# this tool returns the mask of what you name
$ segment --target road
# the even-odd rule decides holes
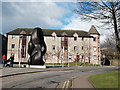
[[[33,73],[29,74],[31,73],[27,74],[24,74],[12,76],[1,78],[2,80],[2,88],[38,88],[36,89],[45,88],[55,88],[61,83],[67,80],[71,80],[72,78],[84,76],[88,76],[98,73],[102,73],[115,70],[118,70],[118,68],[114,67],[73,67],[67,68],[63,67],[62,69],[60,68],[56,68],[48,69],[48,71],[42,72]]]

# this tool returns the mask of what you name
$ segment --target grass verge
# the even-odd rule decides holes
[[[119,77],[118,76],[120,73],[119,71],[111,71],[113,72],[101,73],[103,74],[98,74],[91,76],[88,78],[93,84],[96,88],[119,88],[119,84],[120,86],[119,81]]]
[[[75,65],[80,66],[93,66],[93,64],[88,64],[90,63],[86,64],[79,62],[75,63],[77,62],[70,62],[69,65],[71,66],[77,66]],[[51,63],[45,63],[45,65],[63,65],[63,64],[59,63],[53,63],[55,64]],[[68,65],[68,63],[64,63],[65,66],[66,65]],[[100,66],[98,64],[94,66]]]

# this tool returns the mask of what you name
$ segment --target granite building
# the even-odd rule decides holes
[[[47,51],[45,56],[44,57],[45,62],[48,63],[62,63],[62,62],[66,63],[71,62],[75,62],[76,60],[77,55],[78,57],[79,58],[77,62],[89,63],[94,64],[99,64],[100,58],[100,35],[98,31],[96,30],[95,26],[92,25],[89,31],[88,32],[80,30],[64,30],[46,29],[42,29],[44,34],[44,39],[47,47]],[[28,48],[28,43],[30,39],[31,35],[31,34],[33,30],[32,28],[18,28],[14,30],[7,33],[8,39],[7,56],[8,58],[12,55],[14,54],[15,58],[15,62],[27,62],[29,56],[27,52]]]

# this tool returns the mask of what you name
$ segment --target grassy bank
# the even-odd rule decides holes
[[[89,80],[93,83],[96,88],[118,88],[118,72],[120,75],[120,72],[116,71],[112,71],[114,72],[109,72],[101,74],[97,74],[89,77]]]
[[[80,66],[93,66],[93,64],[86,64],[79,62],[75,63],[77,62],[70,62],[69,64],[71,66],[77,66],[75,65]],[[45,65],[64,65],[59,63],[53,63],[55,64],[51,63],[45,63]],[[63,64],[65,65],[69,65],[68,64],[66,63]],[[97,65],[95,66],[100,66],[98,65]]]

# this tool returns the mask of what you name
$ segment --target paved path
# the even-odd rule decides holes
[[[89,77],[87,76],[81,76],[83,77],[78,77],[73,79],[72,89],[73,88],[94,88],[92,84],[91,84],[87,78]]]

